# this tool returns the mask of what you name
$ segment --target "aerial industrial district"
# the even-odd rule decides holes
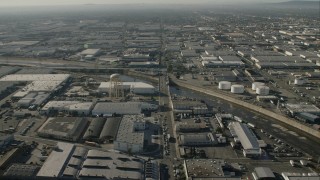
[[[254,15],[215,14],[209,11],[204,13],[193,12],[170,14],[158,19],[152,16],[128,22],[120,17],[113,19],[94,18],[71,20],[67,18],[43,18],[19,21],[7,21],[0,26],[0,95],[1,101],[0,138],[0,157],[1,179],[97,179],[166,180],[170,179],[207,180],[274,180],[319,180],[320,164],[320,108],[320,77],[319,26],[319,19],[299,17],[295,18]]]

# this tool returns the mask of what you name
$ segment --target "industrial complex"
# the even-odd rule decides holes
[[[0,180],[49,180],[53,179],[72,180],[237,180],[320,180],[320,36],[319,5],[317,1],[259,2],[235,2],[221,6],[212,2],[177,3],[172,1],[169,7],[164,1],[156,5],[152,3],[109,5],[93,3],[80,5],[23,7],[18,8],[2,7],[4,3],[0,3]]]

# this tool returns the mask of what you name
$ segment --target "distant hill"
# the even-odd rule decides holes
[[[312,5],[317,4],[318,6],[319,2],[320,1],[315,1],[305,0],[291,0],[293,1],[280,2],[276,4],[294,4],[301,5],[310,4],[314,4]]]
[[[277,3],[270,3],[270,5],[272,4],[274,6],[284,7],[291,8],[306,8],[319,9],[319,1],[302,0],[294,0],[290,1]]]

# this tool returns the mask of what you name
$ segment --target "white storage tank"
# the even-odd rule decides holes
[[[238,94],[240,94],[244,93],[244,86],[242,85],[232,85],[231,88],[231,93]]]
[[[296,85],[302,85],[306,83],[306,80],[303,78],[295,78],[294,83]]]
[[[263,86],[265,85],[265,83],[259,82],[253,82],[252,85],[252,90],[254,90],[254,91],[258,88],[256,87]]]
[[[256,94],[260,95],[264,95],[264,96],[269,94],[270,88],[266,86],[260,86],[256,88]]]
[[[219,87],[218,88],[222,90],[230,90],[231,86],[231,82],[225,81],[220,81],[219,83]]]

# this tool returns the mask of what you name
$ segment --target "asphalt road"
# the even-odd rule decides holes
[[[162,119],[163,123],[165,123],[167,128],[168,128],[167,132],[173,137],[177,140],[177,135],[175,130],[173,114],[172,109],[170,109],[171,103],[170,94],[167,83],[167,79],[166,76],[160,76],[159,81],[159,89],[161,93],[159,101],[160,105],[164,105],[164,115]],[[174,164],[178,164],[177,160],[179,156],[178,148],[178,144],[173,142],[168,142],[170,151],[171,152],[167,155],[163,154],[163,158],[159,162],[166,165],[167,169],[162,172],[163,173],[167,173],[169,174],[169,178],[165,177],[168,179],[174,179],[174,175],[173,172],[174,168],[173,167]]]

